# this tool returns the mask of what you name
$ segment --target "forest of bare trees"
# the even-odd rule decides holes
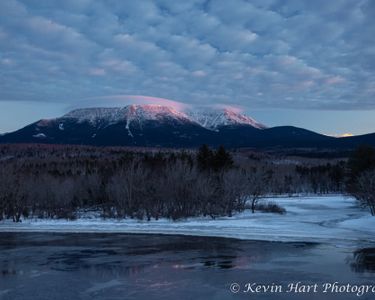
[[[159,150],[153,149],[100,148],[79,146],[5,145],[0,147],[0,219],[11,219],[17,222],[27,217],[75,219],[77,210],[88,208],[99,210],[103,217],[118,218],[157,219],[163,217],[175,220],[195,216],[230,216],[245,209],[270,211],[284,213],[282,209],[273,204],[267,205],[262,199],[265,195],[276,194],[312,193],[340,193],[345,191],[346,171],[346,162],[342,160],[324,161],[295,160],[235,152],[230,153],[223,148],[213,149],[203,146],[197,151]]]
[[[370,209],[372,215],[375,216],[375,149],[371,147],[363,146],[357,149],[353,153],[348,162],[349,176],[347,189],[349,193],[359,200],[362,204]]]

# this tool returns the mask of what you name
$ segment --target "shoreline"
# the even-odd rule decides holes
[[[75,220],[49,219],[27,219],[20,223],[14,223],[10,221],[0,221],[0,232],[37,232],[72,233],[98,233],[149,234],[176,235],[211,237],[229,238],[245,240],[288,242],[326,243],[331,244],[352,243],[367,244],[375,242],[375,217],[371,217],[368,211],[358,207],[355,199],[341,195],[329,196],[316,196],[284,198],[280,197],[271,199],[288,211],[285,215],[257,212],[253,214],[248,210],[229,217],[222,217],[214,219],[198,217],[175,221],[164,219],[145,221],[130,219],[102,219],[97,217],[91,218],[80,218]]]

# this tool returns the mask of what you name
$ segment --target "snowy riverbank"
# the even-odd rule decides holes
[[[174,222],[166,219],[148,221],[141,221],[129,219],[119,220],[84,217],[74,221],[60,220],[25,220],[21,223],[15,223],[8,221],[0,222],[0,232],[93,232],[175,234],[208,236],[229,237],[233,238],[275,241],[331,242],[375,242],[375,217],[371,216],[368,210],[360,208],[354,198],[337,195],[335,196],[321,196],[282,198],[274,198],[266,200],[275,202],[287,210],[285,215],[257,212],[253,214],[249,211],[237,214],[232,217],[222,217],[214,220],[210,218],[193,218]]]

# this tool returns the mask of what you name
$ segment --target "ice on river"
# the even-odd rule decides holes
[[[355,199],[341,195],[330,196],[292,197],[283,197],[269,198],[261,201],[273,201],[286,209],[287,213],[283,215],[257,212],[253,214],[249,210],[236,214],[232,217],[222,217],[214,219],[208,218],[193,218],[177,221],[172,221],[165,219],[146,221],[127,219],[120,220],[83,217],[73,221],[61,220],[25,220],[18,224],[8,221],[0,223],[0,231],[39,232],[99,232],[132,233],[176,234],[189,235],[227,237],[242,239],[278,241],[329,242],[375,242],[375,217],[371,216],[368,210],[360,207]]]

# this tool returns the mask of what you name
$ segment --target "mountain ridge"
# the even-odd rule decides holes
[[[352,148],[365,143],[375,146],[375,134],[341,138],[337,138],[324,135],[305,129],[291,126],[281,126],[269,128],[253,119],[233,109],[225,108],[201,108],[197,109],[185,108],[177,108],[168,106],[148,104],[140,105],[133,104],[128,106],[113,108],[84,108],[73,110],[58,118],[50,119],[43,119],[26,126],[19,130],[0,136],[0,143],[36,143],[59,144],[80,144],[104,146],[181,147],[196,147],[202,144],[206,144],[214,146],[222,145],[232,148],[248,147],[257,148],[324,148],[345,149]]]
[[[186,121],[195,122],[205,128],[215,130],[221,126],[244,124],[259,128],[266,128],[266,126],[247,116],[229,108],[199,107],[195,109],[189,108],[179,109],[169,106],[150,104],[139,105],[133,104],[122,107],[115,107],[111,108],[99,107],[75,109],[62,116],[62,118],[72,118],[77,119],[81,122],[86,121],[93,123],[99,119],[107,119],[108,121],[117,122],[125,120],[128,120],[128,123],[135,120],[139,122],[147,120],[159,120],[167,118],[174,118],[181,121]]]

